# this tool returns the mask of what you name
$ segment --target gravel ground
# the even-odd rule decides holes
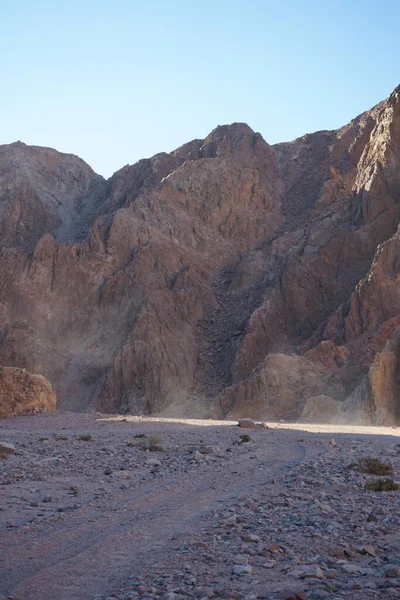
[[[363,487],[378,476],[360,473],[350,466],[363,458],[375,457],[392,466],[394,481],[400,477],[400,432],[396,429],[271,424],[243,430],[234,423],[207,421],[180,421],[89,414],[57,413],[0,421],[0,441],[13,444],[17,452],[0,462],[0,597],[18,600],[163,598],[167,600],[195,598],[312,600],[318,598],[347,599],[400,598],[400,491],[372,492]],[[250,435],[251,441],[243,441],[242,435]]]

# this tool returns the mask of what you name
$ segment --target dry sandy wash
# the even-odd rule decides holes
[[[364,484],[377,478],[348,467],[364,457],[376,457],[393,466],[395,481],[400,469],[400,429],[270,424],[269,428],[243,429],[230,422],[150,419],[93,414],[51,413],[38,416],[12,418],[0,422],[0,441],[14,444],[17,452],[0,462],[0,597],[16,600],[64,600],[162,598],[167,600],[219,598],[255,600],[259,598],[302,599],[330,598],[335,599],[400,598],[400,491],[376,492],[365,490]],[[251,442],[239,437],[248,434]]]

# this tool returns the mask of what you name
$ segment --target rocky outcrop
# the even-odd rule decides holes
[[[282,354],[270,354],[250,377],[231,387],[225,389],[218,397],[215,408],[217,417],[226,416],[232,419],[240,418],[250,414],[256,419],[272,421],[281,418],[295,420],[299,417],[305,398],[320,393],[326,384],[325,380],[329,374],[323,368],[312,363],[302,356],[289,356]]]
[[[389,98],[339,130],[317,132],[287,143],[270,146],[244,123],[218,127],[203,140],[195,140],[168,154],[162,153],[119,170],[107,183],[76,157],[18,143],[0,147],[0,364],[42,373],[54,386],[62,407],[82,410],[90,406],[106,411],[158,413],[178,407],[186,414],[197,413],[265,418],[299,419],[308,398],[322,394],[344,404],[366,380],[370,367],[400,324],[398,274],[400,201],[400,87]],[[375,383],[380,398],[394,398],[398,390]],[[366,410],[369,419],[386,422],[386,412]]]
[[[335,422],[343,423],[352,422],[359,422],[363,424],[379,424],[389,426],[394,426],[400,423],[400,329],[387,341],[383,350],[376,355],[369,369],[368,373],[354,391],[344,402],[340,404],[338,413],[334,419]]]
[[[55,410],[57,401],[56,396],[50,384],[43,376],[31,374],[25,370],[11,367],[0,368],[0,418],[11,416],[31,414],[35,414],[48,411]]]
[[[83,239],[87,234],[97,210],[97,206],[101,204],[105,195],[106,182],[83,161],[74,155],[59,153],[52,149],[26,145],[20,141],[9,145],[0,146],[0,234],[2,246],[33,248],[42,235],[52,233],[59,243],[63,243]]]
[[[321,395],[317,396],[314,396],[308,399],[305,404],[299,419],[300,422],[309,423],[329,423],[333,421],[337,415],[343,403],[325,395]]]

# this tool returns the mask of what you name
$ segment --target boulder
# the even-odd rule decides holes
[[[35,414],[48,411],[55,410],[57,402],[56,395],[52,388],[51,384],[41,375],[32,374],[25,370],[12,367],[0,367],[0,418],[20,415]]]

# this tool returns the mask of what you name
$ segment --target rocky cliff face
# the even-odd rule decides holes
[[[290,143],[270,146],[244,123],[218,127],[204,140],[195,140],[168,154],[160,154],[122,169],[106,182],[76,157],[18,143],[0,148],[0,225],[2,245],[0,252],[0,364],[43,373],[56,388],[61,406],[80,410],[90,406],[104,410],[143,413],[246,415],[263,418],[299,418],[308,399],[323,394],[343,403],[362,384],[373,362],[399,325],[398,246],[397,228],[400,218],[400,92],[397,88],[391,97],[338,131],[312,133]],[[391,405],[396,402],[397,382],[391,387]],[[386,420],[379,408],[370,419]],[[397,411],[390,409],[390,421],[396,420]]]

